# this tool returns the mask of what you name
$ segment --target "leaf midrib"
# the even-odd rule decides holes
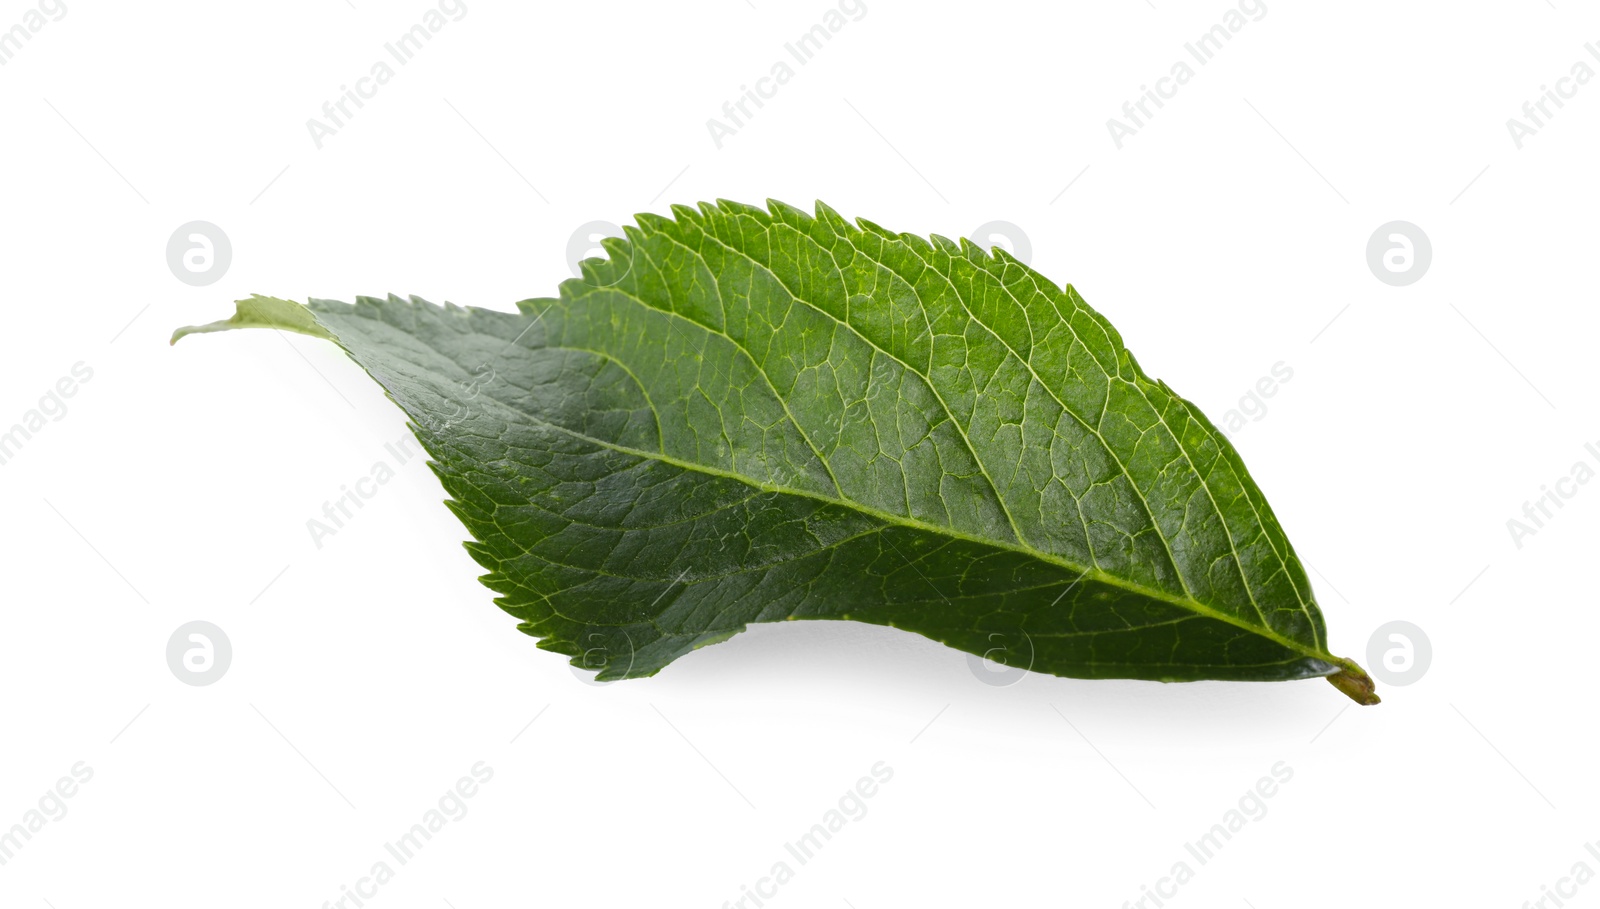
[[[1007,352],[1021,363],[1031,377],[1060,408],[1095,438],[1109,457],[1115,462],[1144,509],[1157,536],[1161,541],[1175,575],[1187,594],[1192,598],[1193,593],[1168,539],[1146,497],[1125,464],[1097,427],[1090,425],[1085,418],[1074,410],[1039,376],[1030,359],[1024,357],[997,331],[973,311],[948,275],[936,268],[914,245],[899,238],[894,238],[918,260],[926,271],[935,275],[942,281],[970,319],[1004,347]],[[733,248],[699,224],[690,221],[701,236],[732,254],[743,258],[772,278],[793,300],[804,305],[849,331],[864,343],[900,365],[910,373],[918,377],[936,398],[965,444],[975,463],[993,492],[998,505],[1019,542],[1027,543],[1006,501],[965,431],[929,375],[919,371],[866,336],[855,326],[801,296],[768,266],[742,250]],[[1270,626],[1260,605],[1233,538],[1227,520],[1210,489],[1183,444],[1149,396],[1137,382],[1128,382],[1147,404],[1194,473],[1196,481],[1205,492],[1213,511],[1223,526],[1241,583],[1264,628]],[[827,461],[792,414],[763,367],[745,347],[725,332],[700,323],[674,310],[663,310],[618,287],[607,287],[622,294],[647,309],[683,319],[707,332],[720,335],[745,357],[762,377],[784,408],[792,423],[822,464],[842,496],[843,492]],[[1094,355],[1053,297],[1043,292],[1034,281],[1035,288],[1050,304],[1066,329],[1077,343]],[[693,256],[710,272],[710,265],[700,252],[667,232],[652,230],[645,235],[659,237],[680,247]],[[989,273],[1021,312],[1032,340],[1033,329],[1026,307],[1003,281]],[[851,242],[848,237],[835,232],[836,237],[910,286],[912,283]],[[1307,608],[1296,586],[1295,591],[1300,610],[1311,623],[1313,638],[1320,642]],[[818,247],[828,255],[838,273],[842,275],[844,271],[832,249],[818,243]],[[1287,570],[1286,560],[1269,538],[1268,543],[1283,569]],[[720,282],[712,281],[717,291],[719,304],[726,313],[726,302],[722,299]],[[655,262],[643,248],[636,244],[635,249],[659,269],[661,265]],[[1122,376],[1107,370],[1107,382],[1117,382]],[[1092,548],[1092,541],[1086,533],[1085,543]],[[1082,522],[1081,505],[1077,505]]]
[[[1026,545],[990,539],[887,512],[851,500],[835,498],[814,492],[765,482],[711,466],[682,460],[662,452],[652,452],[604,440],[540,418],[497,401],[504,408],[516,416],[596,446],[638,458],[656,461],[684,470],[734,481],[767,493],[797,496],[849,509],[887,524],[1020,554],[1073,572],[1103,584],[1165,603],[1234,626],[1300,654],[1332,664],[1339,659],[1330,654],[1285,637],[1269,627],[1257,626],[1191,598],[1181,597],[1109,574],[1101,569],[1082,566],[1062,557]]]
[[[991,273],[997,284],[1018,308],[1028,329],[1030,338],[1030,357],[1024,357],[994,328],[986,323],[968,305],[951,278],[932,264],[914,244],[901,242],[921,262],[926,269],[940,277],[973,322],[985,330],[1025,367],[1032,378],[1056,403],[1065,412],[1070,414],[1099,441],[1110,457],[1115,461],[1144,507],[1154,529],[1161,540],[1177,576],[1185,591],[1192,597],[1193,593],[1175,556],[1170,544],[1146,497],[1121,459],[1101,433],[1098,426],[1091,427],[1082,415],[1077,414],[1036,371],[1031,361],[1031,352],[1035,343],[1032,323],[1026,306],[1000,277]],[[1133,387],[1150,408],[1193,472],[1197,483],[1205,492],[1215,514],[1222,525],[1243,587],[1264,628],[1271,626],[1258,602],[1250,579],[1244,568],[1244,561],[1235,544],[1227,520],[1205,480],[1177,434],[1166,421],[1164,412],[1153,403],[1144,388],[1135,380],[1126,383]],[[1025,273],[1037,292],[1048,301],[1063,325],[1077,343],[1089,349],[1067,316],[1062,312],[1058,302],[1052,294],[1046,293],[1041,289],[1033,275]],[[1282,556],[1270,539],[1268,541],[1283,567],[1287,569]],[[1296,594],[1302,612],[1310,619],[1309,613],[1296,588]],[[1107,370],[1107,382],[1114,382],[1121,378],[1119,369],[1116,375]],[[1314,622],[1311,622],[1313,639],[1319,643]],[[830,258],[834,258],[835,267],[839,268],[837,260],[829,249]],[[774,278],[789,291],[787,286],[774,274]],[[931,377],[925,377],[925,381],[932,385]],[[1100,420],[1104,419],[1104,408]],[[846,243],[849,238],[841,237]],[[797,299],[801,299],[790,292]]]

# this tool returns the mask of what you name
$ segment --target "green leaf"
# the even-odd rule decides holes
[[[1372,682],[1355,663],[1329,654],[1323,618],[1296,553],[1232,445],[1194,406],[1142,371],[1113,327],[1069,286],[1059,287],[1006,253],[850,222],[819,203],[815,217],[774,201],[768,210],[726,202],[674,208],[675,218],[643,215],[553,298],[525,300],[513,314],[394,298],[300,304],[259,296],[240,302],[234,319],[186,332],[266,325],[332,338],[402,406],[473,541],[466,545],[519,628],[605,678],[649,676],[691,650],[730,638],[754,621],[845,619],[898,627],[1006,664],[1078,678],[1282,680],[1324,676],[1357,701],[1375,704]]]

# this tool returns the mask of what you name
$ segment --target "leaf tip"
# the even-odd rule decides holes
[[[168,345],[176,345],[178,340],[190,334],[216,332],[242,328],[273,328],[289,330],[316,337],[332,340],[334,336],[320,325],[310,310],[294,301],[255,294],[248,298],[235,301],[236,311],[231,318],[201,325],[184,326],[175,330]]]

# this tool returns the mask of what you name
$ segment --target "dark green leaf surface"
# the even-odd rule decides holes
[[[815,216],[774,202],[767,210],[726,202],[639,219],[555,299],[524,300],[514,314],[391,298],[299,304],[256,296],[233,319],[189,331],[268,325],[335,339],[410,416],[502,607],[545,647],[612,678],[650,675],[691,650],[729,638],[753,622],[843,618],[907,629],[959,649],[1058,675],[1089,678],[1281,680],[1325,676],[1358,701],[1376,702],[1364,672],[1327,651],[1325,624],[1300,561],[1233,447],[1195,407],[1143,372],[1110,324],[1080,298],[1002,252],[850,223],[821,204]]]

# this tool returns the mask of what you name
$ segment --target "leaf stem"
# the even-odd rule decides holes
[[[1344,658],[1335,658],[1334,663],[1341,667],[1339,672],[1326,677],[1330,684],[1359,704],[1366,706],[1378,704],[1380,700],[1375,691],[1375,684],[1369,675],[1358,665],[1352,661]]]

